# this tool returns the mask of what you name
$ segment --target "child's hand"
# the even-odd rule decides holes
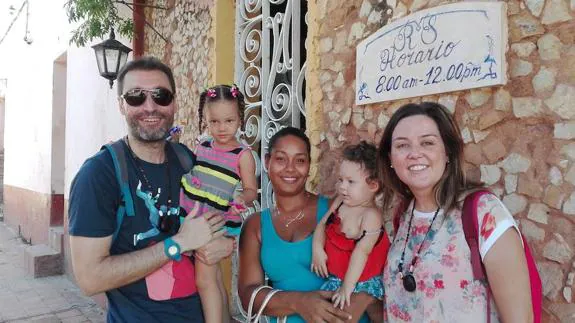
[[[232,201],[230,203],[230,207],[229,212],[234,215],[238,215],[239,216],[242,212],[246,211],[247,207],[245,204],[245,203],[241,197],[237,197]]]
[[[333,306],[342,309],[346,306],[350,307],[351,299],[351,295],[353,291],[354,288],[347,288],[344,283],[335,293],[332,297]]]
[[[182,127],[178,126],[173,126],[168,132],[168,137],[165,139],[172,142],[179,143],[180,136],[182,132]]]
[[[327,268],[327,255],[322,247],[314,247],[312,253],[312,258],[311,271],[315,273],[317,275],[324,278],[327,278],[329,274]]]

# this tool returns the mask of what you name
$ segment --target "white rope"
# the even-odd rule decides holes
[[[275,294],[280,291],[271,287],[266,285],[262,285],[253,291],[249,301],[248,310],[246,314],[246,323],[259,323],[262,316],[264,310],[268,303]],[[264,289],[269,289],[271,290],[266,296],[263,301],[257,314],[252,315],[254,303],[256,298],[257,294]],[[281,318],[277,318],[279,323],[286,323],[286,317]]]

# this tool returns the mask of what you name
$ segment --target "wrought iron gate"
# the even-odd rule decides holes
[[[246,127],[245,133],[246,141],[259,155],[262,162],[258,164],[258,175],[260,175],[260,200],[262,208],[270,207],[273,196],[263,161],[266,153],[268,141],[276,131],[287,125],[305,129],[305,84],[306,56],[305,41],[307,33],[306,15],[307,11],[307,0],[238,0],[236,6],[236,46],[235,81],[245,95],[246,101],[245,121]]]

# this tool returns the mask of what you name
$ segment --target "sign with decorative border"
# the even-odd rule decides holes
[[[424,10],[394,21],[368,37],[357,46],[356,65],[356,105],[366,104],[495,85],[505,84],[507,80],[505,55],[508,35],[507,27],[506,4],[502,2],[461,2]]]

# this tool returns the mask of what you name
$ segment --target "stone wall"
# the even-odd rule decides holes
[[[430,0],[388,0],[387,5],[377,0],[318,0],[309,2],[310,9],[308,60],[308,127],[314,148],[313,159],[320,162],[313,170],[311,186],[324,193],[333,194],[335,179],[332,175],[337,164],[337,156],[343,145],[363,139],[378,143],[391,114],[399,107],[408,102],[432,101],[441,103],[450,109],[459,123],[466,146],[466,166],[471,177],[483,180],[500,196],[518,221],[523,232],[532,246],[542,276],[545,298],[544,322],[575,322],[575,305],[573,301],[575,270],[575,186],[575,72],[575,0],[508,0],[509,36],[510,47],[507,54],[509,80],[506,86],[469,90],[362,106],[354,105],[355,79],[355,48],[360,41],[384,25],[388,16],[395,19],[416,11],[454,1]]]
[[[178,105],[178,109],[175,119],[175,124],[183,126],[183,132],[181,142],[191,145],[194,139],[198,136],[197,113],[199,101],[199,93],[206,87],[212,84],[213,75],[215,71],[214,62],[213,14],[210,9],[214,4],[214,0],[183,1],[167,0],[163,5],[170,9],[166,10],[146,8],[146,19],[168,42],[164,41],[150,26],[145,26],[144,54],[157,57],[172,67],[176,83],[177,91],[176,101]]]
[[[355,106],[355,47],[363,39],[380,28],[390,19],[395,19],[416,11],[454,1],[436,0],[331,0],[309,0],[308,62],[307,83],[307,128],[313,144],[312,154],[313,162],[310,186],[326,194],[333,194],[335,178],[331,175],[335,170],[338,155],[344,145],[361,139],[378,142],[391,114],[402,105],[409,102],[434,101],[447,106],[459,122],[466,145],[466,166],[471,177],[483,180],[501,197],[517,219],[523,232],[532,246],[543,278],[545,299],[544,322],[573,322],[575,313],[573,297],[575,272],[575,184],[575,0],[508,0],[509,36],[510,47],[507,53],[509,82],[504,86],[463,91],[363,106]],[[170,10],[146,9],[146,18],[169,42],[164,41],[150,27],[146,27],[145,54],[157,56],[173,67],[178,91],[176,123],[184,126],[183,142],[190,144],[197,135],[197,116],[198,94],[204,87],[213,83],[215,67],[213,0],[191,1],[166,0],[165,4]]]
[[[144,54],[158,57],[173,69],[177,90],[176,100],[178,107],[175,118],[175,124],[183,127],[183,133],[179,141],[191,147],[194,145],[194,139],[198,137],[198,116],[199,94],[207,87],[222,83],[230,85],[233,81],[234,44],[234,0],[203,0],[185,1],[168,0],[155,3],[170,8],[167,10],[146,8],[146,19],[157,32],[149,26],[145,26]],[[229,292],[232,288],[232,264],[229,260],[222,263],[223,282]],[[231,315],[238,315],[236,295],[231,293]],[[158,33],[169,41],[164,41]]]

